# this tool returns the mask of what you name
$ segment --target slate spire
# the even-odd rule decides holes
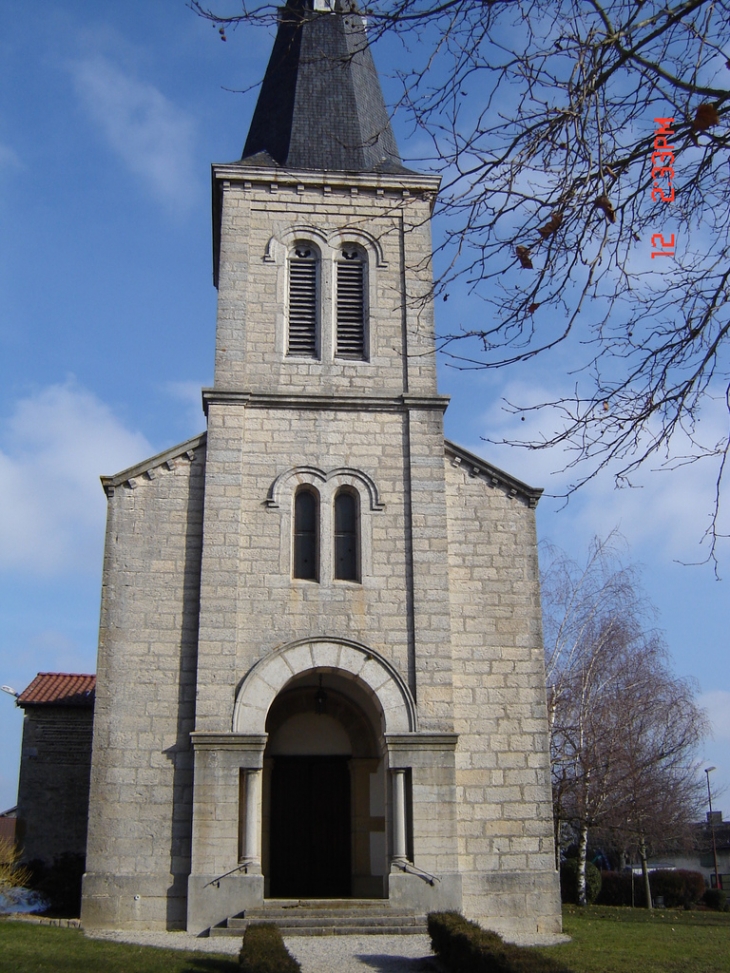
[[[331,12],[325,0],[290,0],[281,10],[277,34],[242,156],[242,162],[314,170],[405,172],[392,131],[361,16],[339,5]]]

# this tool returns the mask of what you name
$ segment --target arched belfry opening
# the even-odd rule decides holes
[[[267,742],[263,762],[262,864],[266,898],[377,898],[385,896],[386,856],[386,795],[381,716],[369,695],[353,676],[331,668],[313,668],[294,677],[274,698],[266,719]]]

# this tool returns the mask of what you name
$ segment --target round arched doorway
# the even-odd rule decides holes
[[[371,697],[349,673],[314,668],[295,676],[276,696],[266,718],[267,745],[264,753],[263,806],[263,867],[267,898],[381,897],[385,895],[384,880],[386,872],[385,793],[380,719]]]

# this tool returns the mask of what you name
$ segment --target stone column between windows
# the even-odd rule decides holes
[[[392,769],[392,809],[393,831],[393,844],[392,865],[398,865],[407,861],[406,812],[406,798],[405,783],[406,773],[405,769]]]

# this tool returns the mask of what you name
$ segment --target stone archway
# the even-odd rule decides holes
[[[238,734],[264,734],[269,710],[276,696],[295,678],[310,670],[325,673],[337,671],[343,677],[357,682],[368,696],[379,715],[381,733],[397,734],[417,732],[417,709],[408,687],[392,665],[378,653],[355,641],[319,637],[290,643],[276,650],[257,663],[244,678],[239,688],[234,708],[232,731]]]
[[[381,898],[387,894],[386,802],[383,715],[371,688],[347,670],[310,668],[290,679],[272,701],[265,724],[267,743],[263,756],[262,833],[262,865],[266,898]]]
[[[263,765],[261,821],[262,862],[267,894],[308,897],[310,885],[315,896],[352,894],[358,897],[385,896],[387,871],[385,734],[409,734],[417,731],[416,708],[407,686],[392,665],[378,653],[354,641],[322,637],[298,641],[279,648],[255,665],[240,684],[233,716],[233,733],[267,736]],[[324,833],[316,822],[320,817],[340,844],[340,851],[330,856]],[[328,700],[326,713],[317,711],[315,695],[323,679]],[[303,805],[299,817],[289,815],[284,804],[298,801]],[[320,807],[321,789],[330,789],[332,801]],[[298,854],[303,842],[311,851]],[[320,868],[320,858],[331,863]],[[325,733],[321,723],[330,723]]]

